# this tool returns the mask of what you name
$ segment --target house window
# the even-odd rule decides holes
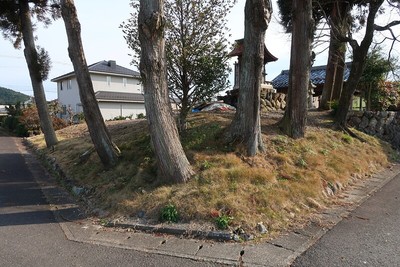
[[[107,85],[110,86],[111,84],[111,76],[108,76],[106,77],[107,81]]]
[[[67,89],[72,89],[72,80],[70,79],[68,80],[67,81]]]
[[[127,78],[123,78],[123,86],[126,87],[127,85]]]
[[[62,92],[63,88],[63,82],[62,81],[58,84],[60,84],[60,89]]]
[[[67,111],[67,109],[66,105],[62,105],[62,115],[66,115]]]

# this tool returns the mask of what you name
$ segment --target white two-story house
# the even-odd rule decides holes
[[[116,61],[110,60],[108,61],[101,61],[88,66],[89,71],[93,86],[96,98],[98,102],[100,110],[104,119],[109,120],[121,116],[121,117],[132,116],[134,119],[140,113],[145,114],[144,99],[142,86],[140,80],[140,73],[118,65],[117,66]],[[78,83],[74,72],[71,72],[52,79],[51,81],[57,83],[58,100],[63,109],[63,117],[68,117],[70,113],[75,114],[83,111],[79,93]]]

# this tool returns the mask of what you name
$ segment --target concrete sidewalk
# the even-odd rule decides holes
[[[74,241],[129,249],[142,252],[173,256],[201,261],[237,266],[289,266],[295,259],[312,245],[330,229],[348,215],[371,195],[400,173],[400,165],[393,165],[389,168],[363,181],[357,181],[355,185],[350,186],[337,197],[346,205],[335,206],[319,215],[303,229],[299,229],[281,236],[273,240],[254,243],[219,242],[207,240],[186,239],[168,235],[137,232],[128,228],[109,228],[94,224],[92,220],[85,217],[69,194],[64,190],[57,187],[54,178],[48,175],[33,155],[27,153],[25,160],[41,187],[43,192],[51,205],[55,215],[68,239]],[[26,153],[24,147],[18,147],[22,153]]]

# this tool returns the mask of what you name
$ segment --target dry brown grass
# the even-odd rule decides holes
[[[189,158],[196,171],[196,175],[186,184],[173,185],[167,184],[157,175],[157,170],[150,144],[146,121],[121,121],[108,123],[113,139],[122,151],[122,157],[118,165],[111,170],[104,170],[95,154],[84,164],[77,164],[79,155],[91,147],[90,140],[85,125],[76,125],[57,132],[60,142],[50,156],[55,157],[66,173],[77,184],[92,189],[93,195],[96,205],[109,210],[115,215],[122,215],[134,216],[143,210],[149,219],[158,219],[160,210],[169,203],[173,203],[177,208],[182,221],[213,222],[216,213],[225,214],[233,217],[231,228],[240,227],[251,233],[258,222],[263,222],[273,234],[296,224],[304,222],[310,214],[330,204],[333,200],[325,195],[325,189],[339,182],[345,187],[349,182],[351,175],[358,174],[362,177],[388,165],[392,151],[388,145],[374,138],[358,132],[368,143],[363,143],[331,128],[331,120],[326,113],[310,113],[309,125],[305,139],[293,140],[281,134],[275,124],[281,115],[273,114],[262,118],[264,140],[268,151],[253,158],[244,157],[231,147],[225,145],[221,138],[225,128],[229,124],[231,115],[207,114],[196,114],[189,117],[189,131],[182,137],[182,142]],[[38,136],[30,139],[45,152],[50,153],[44,146],[42,137]]]

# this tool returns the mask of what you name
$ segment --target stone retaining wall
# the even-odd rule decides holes
[[[261,111],[263,112],[280,110],[284,110],[286,106],[286,94],[269,92],[265,90],[261,90],[261,98],[260,102],[261,106]]]
[[[366,111],[364,112],[352,112],[349,116],[348,122],[350,126],[354,127],[370,135],[376,136],[390,143],[395,149],[400,149],[400,112],[396,112],[382,111],[376,112]]]

